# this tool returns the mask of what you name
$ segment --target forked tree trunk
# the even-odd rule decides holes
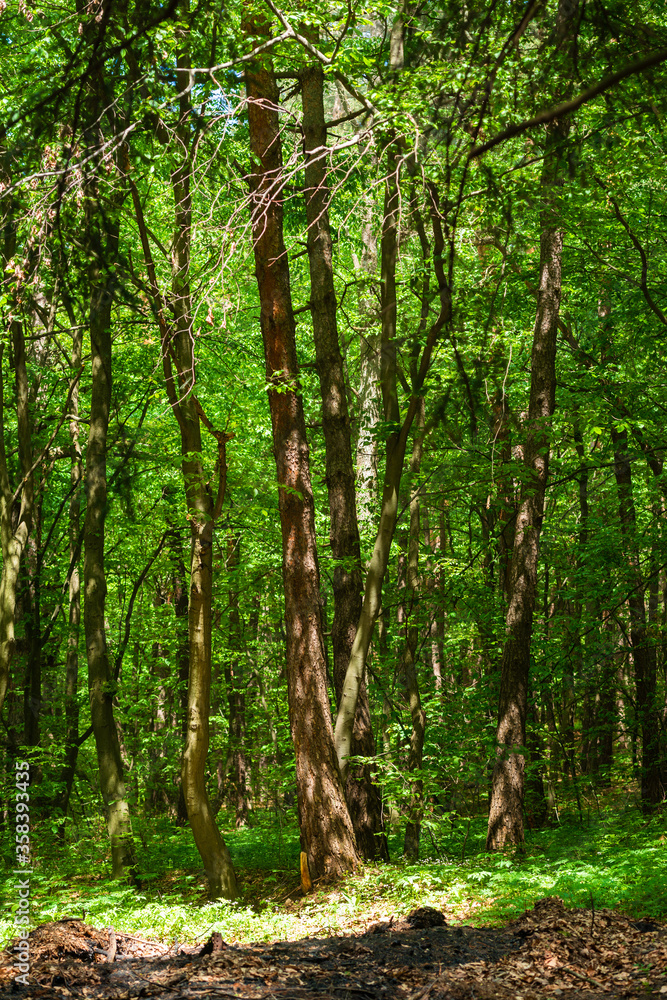
[[[207,876],[210,898],[235,898],[237,893],[236,878],[230,854],[215,822],[206,787],[206,764],[209,745],[209,715],[210,711],[213,563],[213,529],[223,503],[226,481],[226,435],[217,431],[219,480],[217,498],[213,500],[202,458],[201,419],[204,415],[194,393],[195,377],[194,335],[190,275],[192,216],[191,186],[193,166],[191,146],[193,142],[188,43],[188,30],[182,22],[177,28],[178,43],[176,86],[180,95],[178,124],[176,130],[179,158],[171,176],[175,215],[174,236],[172,246],[172,289],[173,327],[163,349],[168,393],[181,433],[182,468],[191,533],[190,588],[188,609],[189,665],[186,738],[181,772],[182,788],[190,824]],[[169,359],[173,355],[178,381],[175,387]]]
[[[255,62],[247,64],[246,81],[250,143],[255,165],[250,177],[252,222],[256,271],[260,300],[260,322],[263,338],[279,496],[279,506],[283,547],[283,574],[287,644],[287,673],[290,725],[296,756],[297,791],[302,850],[307,856],[311,879],[354,869],[358,860],[355,839],[337,764],[326,681],[326,666],[322,621],[313,501],[303,405],[299,389],[294,323],[287,256],[283,237],[282,162],[278,112],[279,97],[270,61],[265,54]],[[245,22],[247,34],[264,36],[269,32],[265,21],[259,19]]]
[[[337,326],[332,244],[328,214],[329,192],[327,177],[326,140],[322,67],[316,63],[301,74],[304,137],[306,157],[305,174],[305,197],[308,232],[307,242],[311,284],[310,300],[317,365],[321,394],[326,456],[326,477],[329,504],[331,557],[334,563],[333,584],[334,612],[332,628],[333,668],[336,697],[339,703],[362,605],[362,585],[354,474],[346,382]],[[378,788],[373,784],[370,765],[354,768],[347,778],[345,790],[358,848],[363,857],[372,860],[378,856],[387,857],[386,840],[382,834],[381,800]],[[360,690],[353,730],[352,755],[374,757],[375,749],[367,690],[364,682]]]
[[[195,394],[196,370],[192,299],[190,284],[193,161],[198,135],[192,127],[193,113],[190,80],[189,31],[187,24],[187,4],[183,4],[176,27],[177,51],[176,85],[178,96],[178,119],[174,132],[178,152],[171,173],[175,220],[171,252],[171,322],[167,322],[165,306],[157,282],[141,200],[132,179],[128,177],[161,338],[163,367],[168,398],[180,431],[183,476],[191,540],[188,615],[188,642],[189,656],[186,733],[181,775],[183,799],[195,842],[203,862],[211,898],[236,898],[237,886],[231,856],[215,822],[206,786],[206,765],[209,746],[209,716],[210,712],[213,564],[213,536],[215,523],[221,512],[226,490],[226,442],[233,436],[215,430],[205,414]],[[202,455],[201,421],[217,440],[217,493],[214,500]],[[159,122],[160,134],[167,132]]]
[[[497,756],[493,773],[486,849],[500,849],[524,842],[524,778],[529,667],[533,617],[536,597],[539,544],[549,463],[550,424],[555,405],[556,372],[555,367],[557,333],[561,291],[561,264],[563,236],[559,221],[554,188],[561,182],[560,147],[566,133],[563,127],[554,124],[549,131],[542,174],[543,206],[541,217],[540,275],[531,364],[531,383],[524,455],[526,478],[518,508],[510,573],[509,602],[506,617],[506,634],[502,656],[497,736]]]

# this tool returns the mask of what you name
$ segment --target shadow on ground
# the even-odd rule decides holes
[[[503,929],[447,925],[441,912],[424,907],[399,920],[377,923],[362,934],[257,945],[231,946],[215,933],[204,947],[166,945],[107,930],[96,930],[75,919],[42,925],[31,932],[29,986],[16,981],[15,956],[9,949],[0,956],[0,987],[4,995],[40,997],[88,997],[94,1000],[128,1000],[135,997],[161,997],[177,1000],[242,997],[246,1000],[378,1000],[496,1000],[540,1000],[547,997],[625,998],[667,995],[667,930],[659,924],[632,921],[611,911],[566,910],[558,898],[546,898]]]

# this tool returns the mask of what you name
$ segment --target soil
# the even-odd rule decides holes
[[[538,901],[534,908],[501,929],[449,926],[441,912],[424,907],[401,919],[377,923],[361,934],[256,945],[229,945],[215,933],[204,946],[166,945],[106,929],[101,931],[74,919],[41,925],[31,933],[29,986],[16,982],[12,950],[0,954],[0,996],[51,998],[82,997],[109,1000],[148,997],[182,1000],[241,998],[248,1000],[422,1000],[513,1000],[630,998],[667,995],[667,927],[651,922],[633,921],[612,911],[566,910],[561,900],[554,897]]]

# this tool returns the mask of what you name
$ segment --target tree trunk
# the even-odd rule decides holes
[[[363,220],[361,233],[362,250],[360,263],[355,259],[355,267],[367,280],[368,284],[363,284],[359,293],[359,310],[362,326],[360,337],[360,362],[358,420],[358,433],[356,453],[356,492],[359,524],[370,528],[373,523],[378,497],[378,477],[379,427],[382,417],[382,401],[380,383],[380,351],[379,334],[377,330],[377,303],[374,299],[371,284],[377,270],[377,237],[373,227],[374,199],[372,192],[366,192],[362,197]]]
[[[548,471],[550,422],[554,411],[556,382],[555,359],[561,288],[561,264],[563,237],[559,222],[554,189],[561,182],[560,147],[566,135],[565,127],[558,124],[550,127],[542,172],[543,204],[541,223],[540,277],[531,364],[531,381],[524,461],[526,476],[517,514],[510,575],[510,595],[506,618],[506,636],[502,655],[497,737],[498,751],[493,773],[487,841],[487,849],[498,849],[523,843],[524,755],[528,701],[528,678],[533,616],[536,597],[539,544]]]
[[[140,197],[134,181],[128,177],[161,338],[163,368],[168,399],[180,430],[182,467],[191,542],[188,614],[188,646],[189,654],[186,735],[181,771],[183,801],[208,881],[210,899],[237,897],[236,879],[230,854],[217,827],[206,788],[206,766],[209,743],[214,525],[222,509],[226,487],[226,442],[233,436],[215,430],[194,393],[196,381],[192,298],[190,284],[193,161],[198,135],[192,128],[193,116],[186,3],[178,15],[183,19],[176,23],[178,116],[175,132],[178,155],[170,173],[175,219],[171,253],[171,320],[170,324],[159,288]],[[217,442],[217,495],[212,496],[202,454],[201,420]],[[158,132],[168,134],[160,122]]]
[[[87,503],[84,527],[84,624],[88,665],[88,681],[93,731],[96,743],[101,792],[108,814],[108,828],[111,844],[113,877],[120,878],[134,872],[135,858],[129,809],[126,797],[120,748],[113,710],[113,698],[116,690],[108,654],[105,624],[106,583],[104,550],[105,544],[105,522],[108,502],[106,459],[112,379],[111,316],[114,288],[110,262],[116,254],[117,231],[89,188],[87,212],[89,231],[88,246],[91,257],[89,276],[91,293],[89,322],[91,345],[92,385],[90,411],[90,426],[86,458],[86,491]],[[105,248],[96,222],[106,219]]]
[[[334,613],[332,628],[333,670],[337,702],[341,696],[350,655],[362,606],[360,548],[346,383],[337,325],[331,237],[328,212],[329,193],[324,152],[327,139],[324,112],[322,67],[317,64],[301,73],[304,136],[306,157],[305,173],[308,237],[307,241],[311,284],[310,301],[318,375],[320,384],[326,454],[326,477],[329,504],[331,557],[334,565],[333,583]],[[386,842],[382,831],[381,800],[379,791],[372,781],[370,765],[355,768],[348,776],[345,790],[358,848],[363,857],[372,860],[379,856],[387,857]],[[362,683],[354,722],[352,755],[374,757],[375,747],[366,684]]]
[[[176,657],[179,685],[173,716],[173,724],[181,730],[184,747],[187,733],[187,698],[189,671],[188,597],[188,593],[182,539],[178,530],[175,526],[169,536],[169,554],[172,570],[172,583],[175,623],[174,635],[176,644]],[[176,778],[178,793],[176,808],[176,824],[183,826],[189,822],[181,778],[181,765]]]
[[[2,552],[2,568],[0,578],[0,714],[3,708],[9,685],[10,671],[16,644],[14,627],[16,596],[21,560],[32,526],[34,499],[30,405],[26,365],[26,352],[23,322],[18,316],[11,321],[10,332],[14,357],[17,412],[18,450],[22,478],[17,490],[20,505],[17,518],[15,512],[14,490],[11,486],[5,446],[4,378],[0,376],[0,540]],[[3,251],[3,271],[15,255],[16,247],[16,232],[11,206],[4,220],[5,236]],[[0,363],[4,346],[0,345]],[[5,284],[9,284],[5,274]]]
[[[415,660],[419,636],[419,630],[416,618],[419,586],[420,504],[418,481],[423,451],[425,416],[424,398],[420,397],[416,418],[412,455],[410,465],[411,477],[410,520],[405,594],[404,598],[406,639],[401,665],[401,670],[406,700],[410,711],[412,726],[407,765],[408,771],[411,775],[412,790],[404,841],[404,854],[412,861],[418,861],[421,823],[423,812],[423,780],[420,776],[426,723],[426,714],[421,703]]]
[[[656,647],[648,636],[644,593],[645,589],[636,534],[636,523],[631,464],[627,446],[627,430],[619,431],[612,427],[611,434],[614,450],[614,470],[619,500],[619,515],[625,550],[630,618],[630,636],[635,674],[637,715],[642,737],[641,784],[641,799],[643,811],[648,814],[663,800],[659,750],[660,728],[657,706],[657,664]]]
[[[238,573],[240,565],[241,537],[230,534],[227,540],[227,556],[226,567],[229,578],[228,600],[229,606],[229,636],[228,645],[232,655],[227,658],[225,670],[229,711],[229,737],[231,757],[232,782],[234,793],[235,823],[237,829],[246,826],[248,818],[247,771],[245,744],[245,688],[243,662],[243,629],[239,611],[239,590]]]
[[[397,314],[395,274],[398,242],[400,160],[394,143],[388,148],[381,256],[382,260],[381,331],[381,381],[385,425],[388,429],[380,519],[372,556],[367,568],[362,609],[351,653],[336,720],[335,733],[336,749],[341,774],[346,775],[351,748],[355,714],[374,626],[381,608],[383,582],[387,567],[396,523],[400,485],[408,436],[419,405],[421,388],[429,370],[434,344],[451,317],[451,292],[442,264],[444,249],[440,214],[435,191],[430,189],[433,206],[432,221],[434,236],[434,267],[438,280],[440,312],[428,331],[420,358],[414,355],[411,367],[412,389],[405,417],[401,424],[398,401],[396,359],[396,326]]]
[[[279,506],[283,547],[283,574],[287,644],[287,672],[290,724],[296,755],[297,789],[302,848],[307,856],[311,879],[324,875],[335,875],[355,868],[358,860],[353,830],[337,765],[328,699],[313,502],[303,405],[299,390],[294,323],[287,258],[283,237],[282,160],[277,108],[279,97],[270,61],[264,53],[261,60],[246,65],[246,87],[251,149],[256,163],[250,179],[255,264],[261,306],[260,323],[263,337],[279,495]],[[248,34],[266,36],[267,23],[259,19],[245,23]]]
[[[226,479],[226,436],[218,432],[218,493],[214,503],[203,464],[200,419],[204,414],[193,391],[196,377],[190,275],[192,216],[191,186],[193,166],[190,147],[193,140],[191,122],[192,115],[187,28],[182,23],[177,26],[178,43],[176,86],[179,95],[179,118],[176,130],[180,158],[171,175],[175,214],[175,224],[172,248],[172,303],[174,318],[170,342],[163,347],[164,361],[169,362],[169,351],[173,352],[178,380],[178,393],[170,370],[166,374],[172,404],[181,432],[182,467],[191,534],[190,586],[188,612],[189,666],[186,739],[181,772],[183,793],[193,836],[204,865],[211,899],[222,897],[234,899],[237,893],[236,879],[231,857],[215,822],[206,787],[206,766],[209,743],[209,716],[210,710],[213,566],[213,529],[224,499]]]
[[[24,680],[24,742],[27,747],[38,747],[40,743],[40,720],[42,697],[42,638],[41,615],[41,522],[42,518],[41,499],[37,499],[33,507],[33,521],[32,530],[23,553],[24,558],[26,605],[25,630],[27,659]],[[41,781],[41,768],[37,761],[31,764],[31,784]]]
[[[69,544],[69,556],[72,567],[69,584],[69,622],[65,674],[65,714],[66,720],[65,759],[61,775],[62,789],[57,804],[63,813],[63,822],[60,828],[63,839],[65,834],[66,819],[78,752],[79,727],[78,682],[79,659],[78,655],[81,613],[79,568],[81,487],[83,475],[82,455],[79,436],[79,392],[78,380],[71,393],[70,411],[72,416],[69,427],[70,438],[72,443],[72,455],[70,469],[70,480],[72,491],[69,507],[68,536]],[[82,357],[82,329],[80,325],[73,325],[71,365],[74,378],[78,378]]]

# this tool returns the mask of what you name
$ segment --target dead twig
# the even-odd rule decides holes
[[[115,931],[110,926],[109,931],[109,946],[106,955],[107,963],[113,963],[116,957],[117,943]]]

